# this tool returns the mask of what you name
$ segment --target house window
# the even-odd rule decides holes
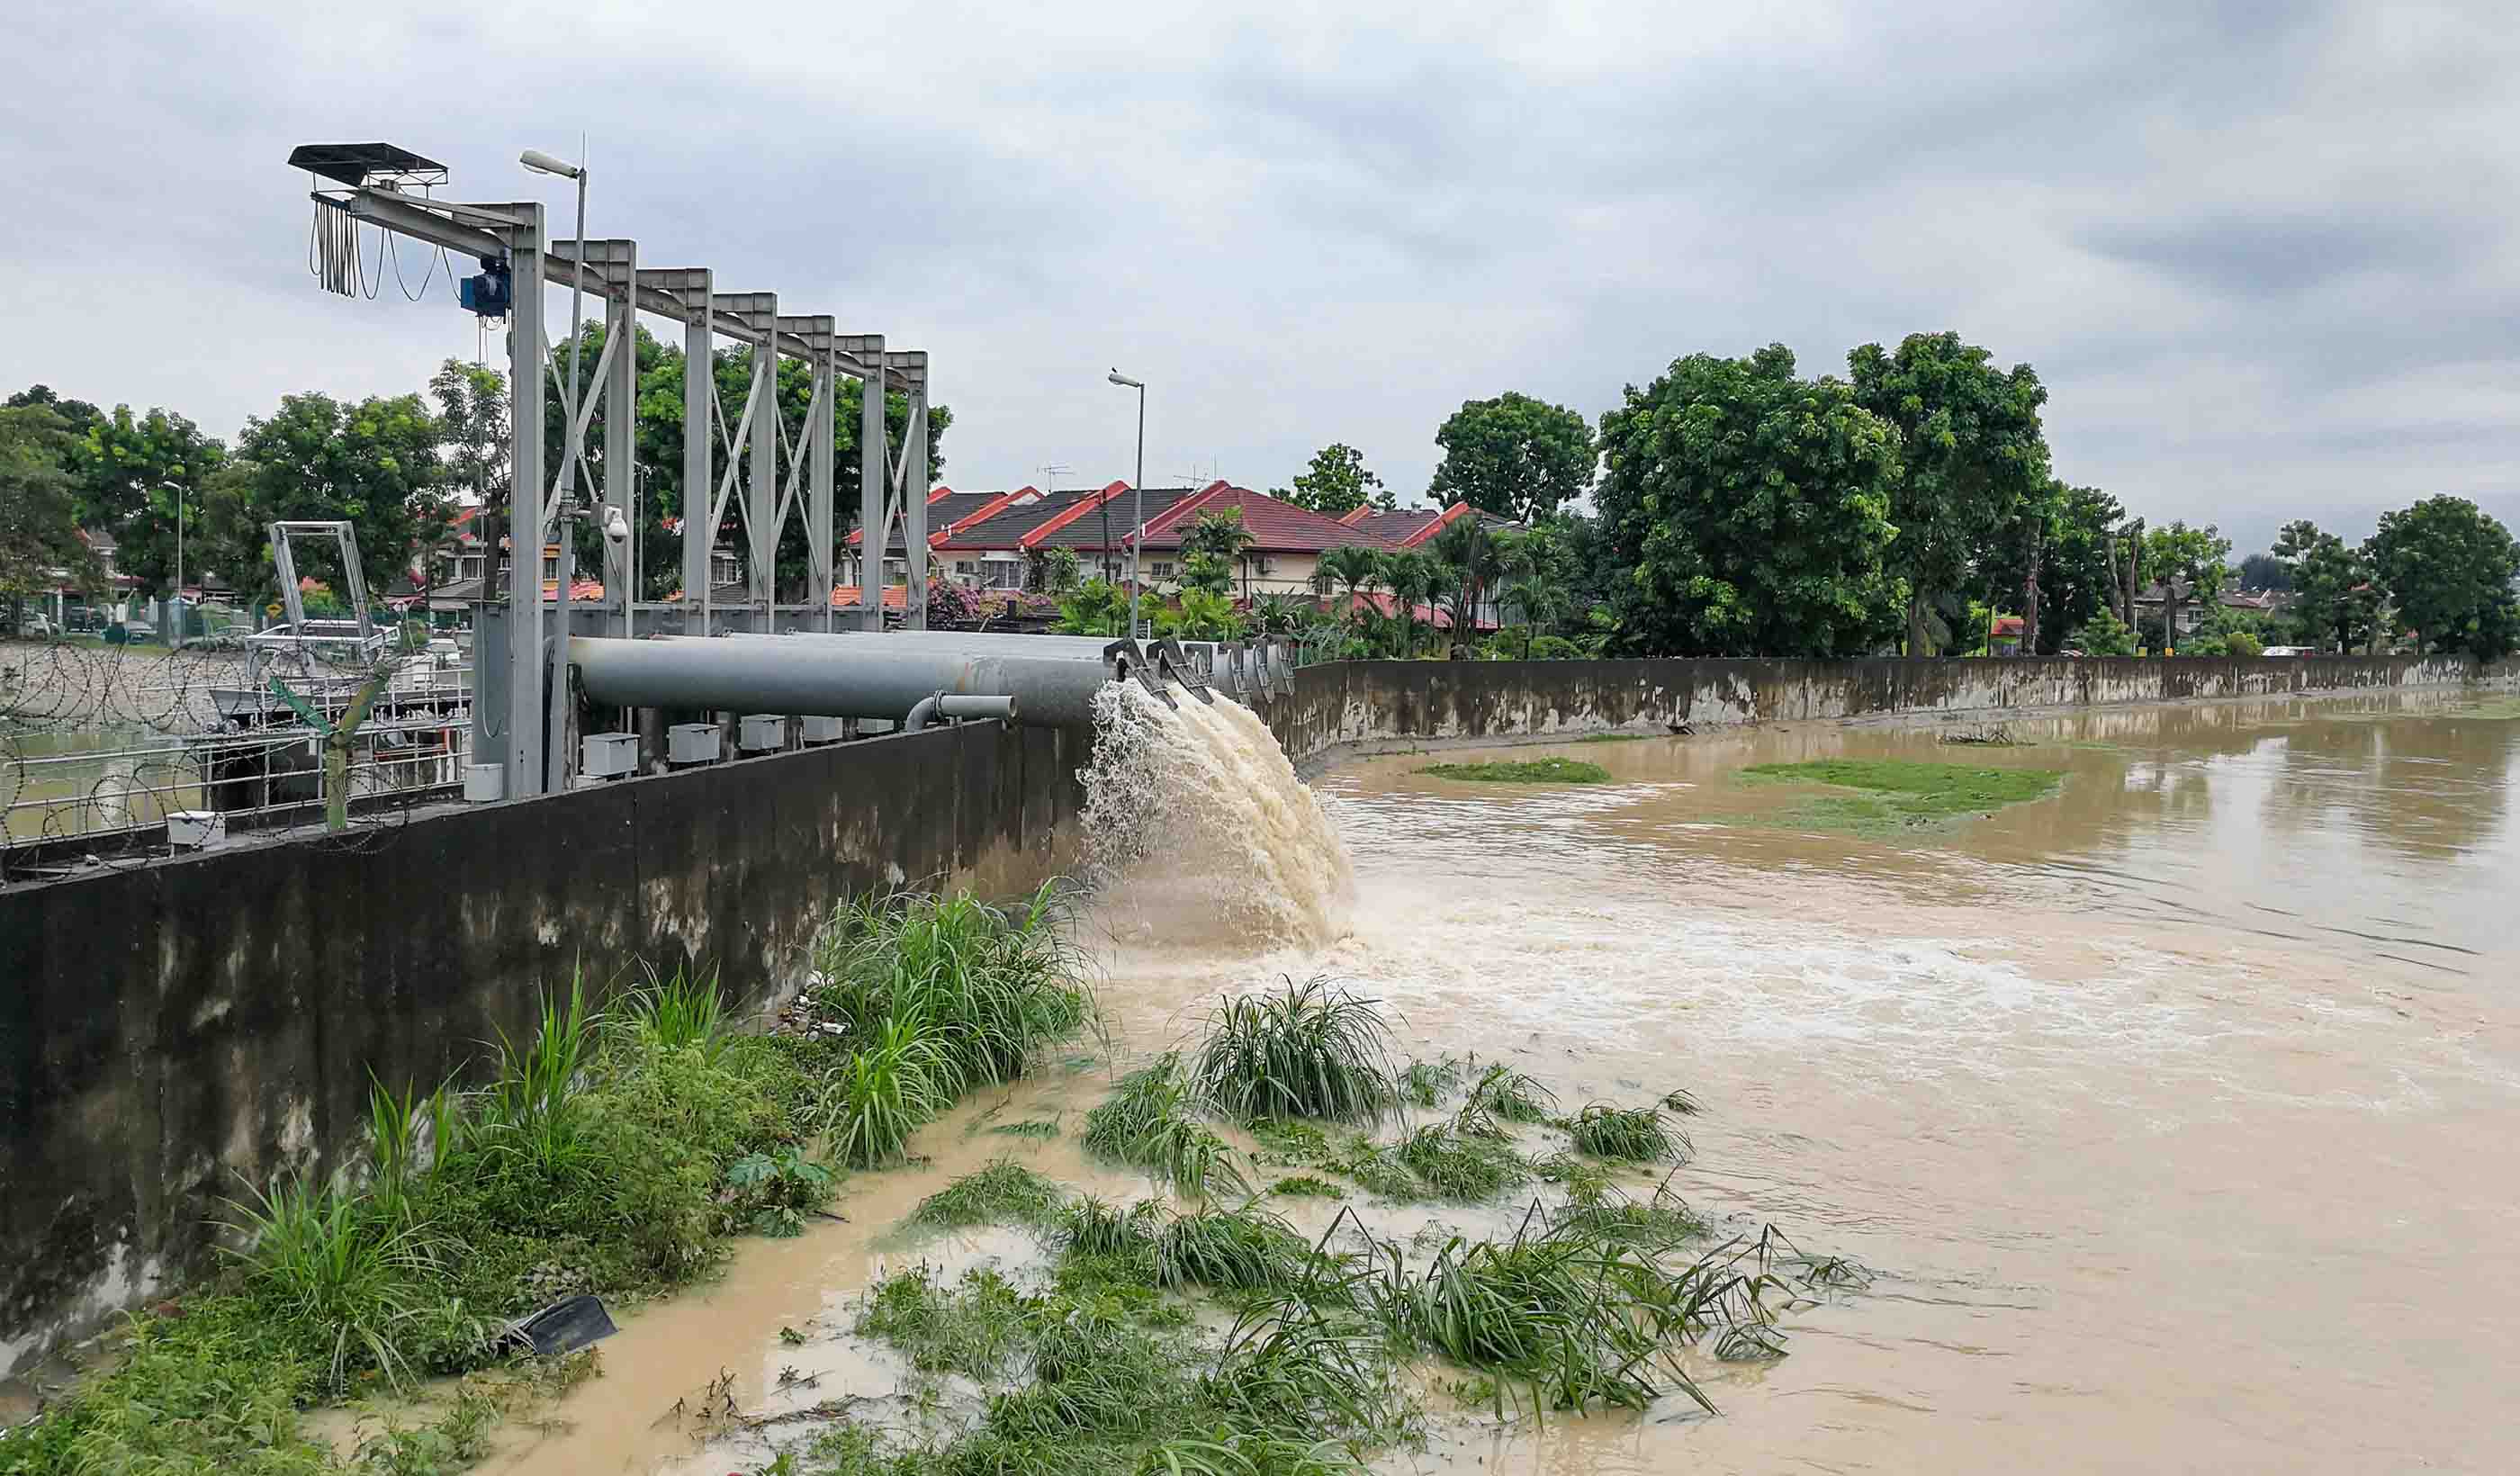
[[[1171,561],[1156,561],[1151,564],[1151,577],[1158,579],[1169,579],[1175,577],[1175,563]]]
[[[975,575],[979,571],[977,563],[972,560],[956,560],[953,564],[953,570],[957,575],[968,576]]]
[[[985,575],[983,582],[986,588],[998,590],[1017,590],[1023,586],[1023,567],[1020,561],[1012,559],[987,560],[984,565]]]
[[[1272,556],[1256,555],[1250,560],[1253,573],[1260,577],[1270,576],[1274,570],[1274,559]]]

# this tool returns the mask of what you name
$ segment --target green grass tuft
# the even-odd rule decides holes
[[[1634,1162],[1659,1162],[1686,1156],[1689,1146],[1686,1136],[1667,1126],[1657,1108],[1620,1108],[1610,1103],[1591,1103],[1563,1124],[1577,1150],[1598,1158]]]
[[[1303,1197],[1344,1200],[1347,1191],[1333,1182],[1313,1175],[1298,1175],[1280,1178],[1269,1187],[1268,1194],[1280,1197]]]
[[[1388,1106],[1394,1096],[1388,1053],[1391,1034],[1371,1000],[1361,999],[1318,976],[1299,984],[1287,977],[1281,993],[1242,996],[1222,1002],[1209,1015],[1208,1034],[1192,1072],[1192,1090],[1218,1110],[1242,1122],[1298,1118],[1349,1121],[1376,1119]]]
[[[1462,1058],[1447,1054],[1432,1062],[1413,1059],[1401,1074],[1399,1084],[1402,1095],[1412,1103],[1422,1108],[1435,1108],[1453,1093],[1459,1090],[1466,1068]]]
[[[963,1229],[983,1225],[1050,1226],[1058,1219],[1066,1194],[1058,1183],[1026,1167],[1001,1160],[954,1180],[947,1187],[922,1200],[905,1222],[910,1225],[929,1229]]]
[[[1168,1052],[1146,1067],[1123,1078],[1113,1096],[1088,1112],[1080,1141],[1087,1150],[1136,1167],[1192,1196],[1244,1191],[1248,1186],[1229,1144],[1199,1120],[1198,1102],[1182,1070],[1178,1054]]]
[[[1209,1210],[1178,1216],[1163,1228],[1156,1240],[1156,1284],[1167,1287],[1196,1284],[1222,1290],[1286,1289],[1304,1284],[1313,1262],[1312,1246],[1282,1220],[1260,1210]]]
[[[1058,1120],[1024,1120],[1012,1123],[993,1125],[984,1130],[987,1134],[1042,1141],[1058,1139],[1063,1132]]]
[[[1433,1197],[1462,1202],[1474,1202],[1491,1198],[1528,1179],[1530,1167],[1508,1145],[1492,1139],[1462,1134],[1447,1124],[1419,1128],[1400,1142],[1393,1154]]]
[[[1501,1063],[1487,1068],[1470,1090],[1469,1098],[1498,1120],[1527,1124],[1546,1122],[1556,1102],[1555,1095],[1535,1078]]]
[[[1430,765],[1416,770],[1418,774],[1458,781],[1519,783],[1597,783],[1609,782],[1611,776],[1605,768],[1590,762],[1552,756],[1547,759]]]

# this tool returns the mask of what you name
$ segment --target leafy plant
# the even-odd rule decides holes
[[[1465,1070],[1465,1063],[1460,1058],[1447,1054],[1432,1062],[1412,1059],[1399,1077],[1400,1092],[1414,1104],[1425,1108],[1437,1107],[1445,1097],[1459,1089]]]
[[[679,966],[670,977],[660,977],[650,968],[647,983],[630,994],[617,1020],[625,1026],[667,1048],[697,1048],[712,1064],[720,1057],[730,1038],[723,1017],[723,1006],[715,972],[695,976]]]
[[[747,1214],[754,1232],[779,1238],[801,1234],[804,1214],[828,1202],[837,1178],[828,1166],[813,1161],[792,1145],[773,1153],[756,1151],[737,1160],[727,1169],[726,1180],[739,1214]]]
[[[1305,1282],[1313,1261],[1312,1246],[1282,1220],[1260,1210],[1207,1210],[1176,1217],[1160,1230],[1155,1247],[1156,1284],[1167,1287],[1193,1283],[1226,1290],[1295,1287]]]
[[[1282,993],[1228,999],[1210,1014],[1208,1034],[1192,1076],[1195,1092],[1222,1111],[1241,1120],[1296,1118],[1373,1120],[1385,1111],[1395,1096],[1388,1051],[1392,1035],[1373,1006],[1318,976],[1299,984],[1286,977]]]

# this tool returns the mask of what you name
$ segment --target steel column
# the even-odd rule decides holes
[[[909,559],[905,606],[905,629],[925,630],[928,555],[926,514],[931,476],[927,446],[925,388],[922,380],[914,380],[908,387],[909,413],[902,455],[905,467],[904,495],[905,549]]]
[[[889,541],[885,488],[888,470],[882,336],[867,335],[853,341],[866,372],[862,381],[862,407],[859,446],[861,465],[861,561],[859,624],[866,630],[881,631],[884,555]]]
[[[505,793],[515,796],[544,793],[545,684],[547,677],[542,617],[540,533],[543,522],[545,385],[543,336],[545,213],[541,203],[527,202],[516,207],[521,216],[510,236],[511,307],[509,311],[512,462],[510,519],[511,568],[508,591],[507,732],[504,752]],[[476,755],[491,751],[476,724]]]
[[[762,293],[769,300],[758,316],[764,338],[754,346],[752,391],[754,395],[744,505],[749,553],[747,560],[747,599],[758,608],[761,630],[772,629],[776,592],[776,552],[779,539],[779,475],[778,451],[781,429],[777,387],[779,359],[775,328],[777,314],[774,297]]]
[[[691,299],[696,303],[685,320],[685,352],[684,459],[682,482],[684,635],[707,635],[710,554],[716,532],[709,512],[713,498],[716,402],[711,285],[704,271]]]
[[[808,428],[810,467],[807,494],[809,505],[804,518],[812,575],[810,595],[818,605],[822,629],[833,630],[832,595],[837,583],[835,575],[835,462],[836,374],[832,355],[827,346],[814,362],[815,383],[813,401],[816,412]]]
[[[623,243],[620,259],[608,265],[611,276],[606,336],[612,349],[607,382],[602,392],[607,420],[604,477],[607,506],[618,511],[633,535],[617,547],[606,539],[607,589],[618,613],[618,633],[632,636],[640,576],[636,561],[638,515],[637,422],[637,309],[635,243]]]

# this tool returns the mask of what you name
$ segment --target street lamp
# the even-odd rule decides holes
[[[578,412],[580,325],[588,170],[583,165],[571,163],[537,150],[527,149],[519,157],[519,161],[526,169],[574,181],[577,187],[576,230],[571,274],[571,330],[568,360],[567,424],[573,431]],[[576,458],[568,454],[568,444],[564,439],[563,454],[567,484],[562,501],[573,499],[576,492]],[[567,594],[563,590],[561,597],[564,608]]]
[[[1108,381],[1117,386],[1133,388],[1138,392],[1138,420],[1136,474],[1133,483],[1136,532],[1133,538],[1130,565],[1131,590],[1130,610],[1130,633],[1133,638],[1139,637],[1140,559],[1145,529],[1144,505],[1144,454],[1145,383],[1141,380],[1124,376],[1114,367],[1108,375]]]
[[[184,606],[185,496],[183,487],[172,483],[161,483],[161,489],[174,493],[178,526],[178,536],[175,559],[172,608],[174,629],[168,643],[170,647],[180,645],[185,633]]]

